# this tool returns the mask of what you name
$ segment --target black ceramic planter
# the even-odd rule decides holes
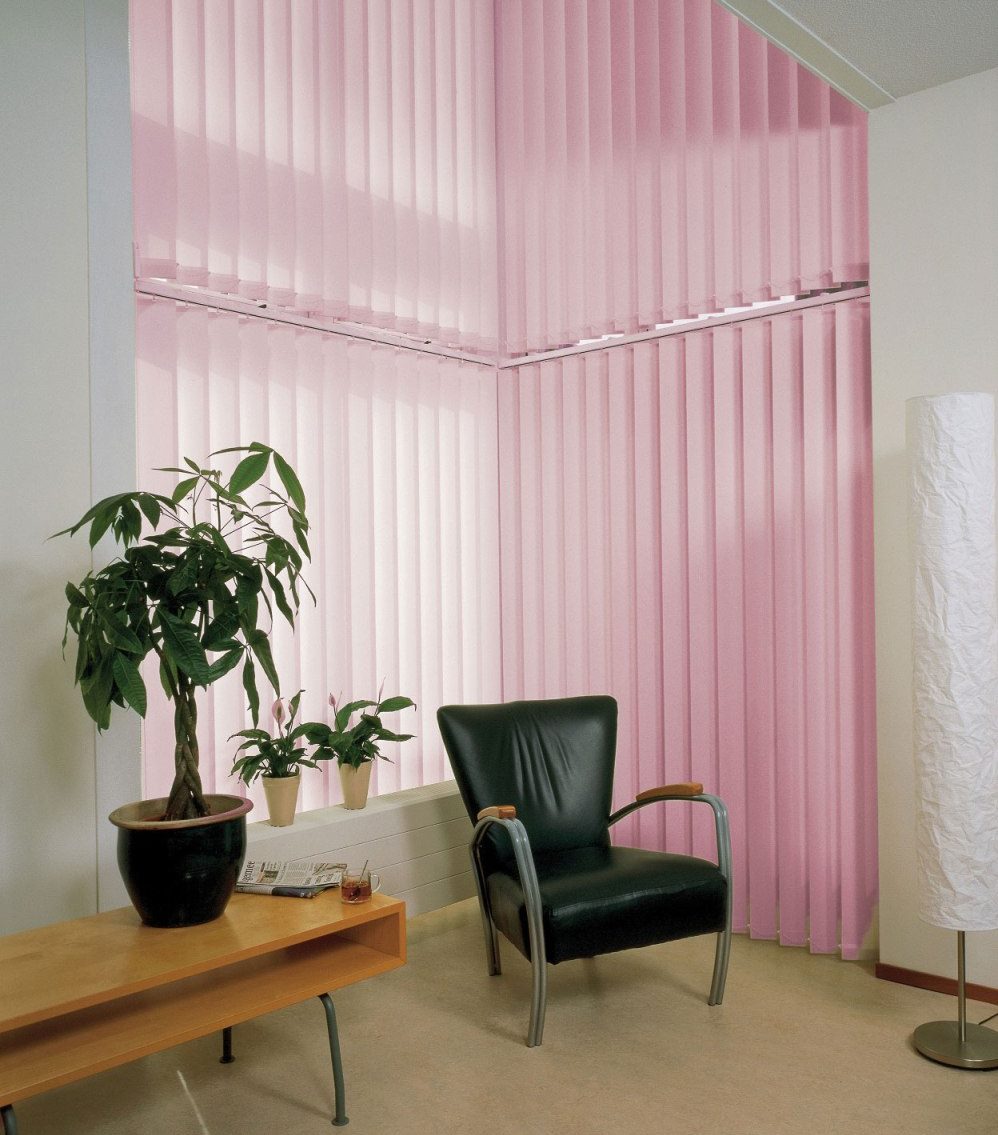
[[[253,807],[250,801],[227,795],[205,796],[211,813],[200,819],[165,822],[157,819],[165,810],[166,798],[142,801],[117,808],[108,818],[118,827],[117,860],[129,896],[144,923],[156,927],[178,927],[200,924],[220,917],[233,892],[246,850],[246,814]]]

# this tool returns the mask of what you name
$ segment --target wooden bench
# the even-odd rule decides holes
[[[310,899],[235,894],[221,919],[198,926],[173,929],[145,927],[130,907],[0,938],[0,1115],[6,1135],[17,1135],[13,1104],[45,1091],[217,1031],[223,1033],[223,1062],[231,1058],[231,1026],[317,995],[325,1008],[335,1093],[334,1125],[347,1124],[342,1071],[331,991],[400,966],[405,962],[405,910],[403,902],[380,894],[361,904],[344,904],[337,889]]]

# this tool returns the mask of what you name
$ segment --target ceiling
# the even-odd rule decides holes
[[[874,109],[909,94],[998,66],[998,0],[778,0],[719,0],[727,7],[866,109]]]

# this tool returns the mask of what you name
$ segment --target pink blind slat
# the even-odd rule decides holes
[[[675,0],[661,5],[632,0],[507,0],[498,8],[496,93],[503,348],[511,355],[537,351],[609,333],[629,332],[689,315],[866,279],[865,114],[712,0]]]
[[[492,8],[491,0],[375,0],[363,4],[291,0],[132,0],[131,13],[136,244],[139,275],[193,284],[325,318],[350,319],[486,352],[498,347]]]
[[[419,709],[398,723],[418,738],[395,751],[385,748],[394,763],[378,762],[373,791],[382,793],[438,781],[449,776],[437,738],[434,710],[445,701],[492,701],[500,697],[498,548],[495,369],[395,349],[163,300],[139,299],[137,308],[138,462],[141,485],[167,491],[173,477],[153,472],[186,456],[201,458],[236,441],[267,440],[292,461],[307,491],[314,557],[305,574],[318,602],[304,601],[293,636],[280,618],[274,625],[274,653],[285,694],[304,686],[303,714],[325,720],[327,693],[372,698],[384,676],[388,692],[413,696]],[[240,681],[221,681],[200,699],[203,777],[210,790],[229,790],[233,743],[227,738],[247,723]],[[172,720],[163,699],[150,698],[145,758],[146,794],[165,793],[172,778],[170,759]],[[336,772],[304,774],[302,808],[319,808],[340,800]],[[267,690],[260,690],[265,707],[272,700]]]
[[[622,708],[615,801],[622,804],[640,789],[674,780],[697,779],[726,798],[733,820],[735,925],[756,935],[856,958],[872,915],[876,825],[873,713],[868,302],[853,300],[517,368],[504,382],[499,403],[504,697],[543,697],[600,691],[614,693]],[[713,837],[706,819],[679,809],[640,812],[620,838],[710,856]]]

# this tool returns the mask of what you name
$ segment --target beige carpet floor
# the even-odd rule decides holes
[[[529,967],[506,945],[503,977],[486,977],[478,908],[470,901],[411,920],[408,966],[335,994],[347,1079],[348,1130],[358,1135],[418,1135],[486,1132],[501,1135],[861,1135],[868,1132],[913,1135],[996,1135],[998,1131],[998,1072],[967,1072],[934,1065],[915,1054],[908,1039],[915,1024],[956,1014],[953,999],[876,980],[870,967],[736,937],[724,1005],[706,1006],[714,938],[696,939],[549,968],[548,1013],[543,1047],[529,1051],[524,1044],[529,1002]],[[222,1067],[216,1038],[206,1038],[24,1102],[16,1108],[21,1135],[228,1135],[232,1133],[303,1135],[329,1131],[332,1091],[322,1007],[315,1000],[235,1028],[236,1063]],[[969,1017],[981,1021],[994,1008],[972,1002]]]

